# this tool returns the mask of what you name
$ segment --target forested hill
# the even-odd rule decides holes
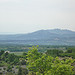
[[[0,35],[0,44],[25,44],[38,45],[75,45],[75,32],[73,31],[67,30],[53,29],[51,30],[41,30],[34,32],[26,34],[21,34],[7,35]]]

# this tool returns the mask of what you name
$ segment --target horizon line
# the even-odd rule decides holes
[[[13,35],[22,34],[26,34],[31,33],[42,30],[68,30],[74,32],[75,32],[74,30],[66,29],[56,28],[52,28],[54,29],[41,29],[30,32],[27,33],[23,32],[18,32],[20,33],[14,32],[0,32],[0,35]]]

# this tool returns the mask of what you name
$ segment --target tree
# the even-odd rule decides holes
[[[12,69],[11,65],[8,65],[7,70],[9,72],[13,71],[12,70]]]
[[[67,53],[72,53],[72,50],[67,50]]]
[[[29,64],[30,64],[36,60],[37,59],[41,57],[41,55],[38,51],[37,47],[35,47],[33,46],[30,50],[29,52],[28,50],[27,59]]]
[[[74,68],[71,64],[72,62],[73,64],[74,60],[70,58],[69,59],[65,59],[65,62],[64,60],[60,60],[58,57],[54,58],[51,56],[44,54],[40,55],[41,53],[40,54],[35,46],[34,48],[31,48],[33,49],[28,52],[27,60],[28,58],[28,68],[29,70],[34,72],[35,73],[37,74],[35,75],[73,75],[74,73],[73,68]]]
[[[23,75],[22,72],[22,68],[20,67],[19,66],[18,75]]]
[[[23,75],[27,75],[28,73],[28,69],[24,68],[22,68],[22,71]]]
[[[2,49],[0,52],[0,57],[4,52]]]

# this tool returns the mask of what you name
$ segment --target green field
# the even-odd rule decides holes
[[[22,52],[10,52],[11,54],[14,53],[16,55],[20,56],[24,53]]]

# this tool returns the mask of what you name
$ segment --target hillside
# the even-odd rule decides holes
[[[0,35],[0,44],[25,44],[38,45],[36,44],[41,45],[75,45],[75,32],[73,31],[67,30],[53,29],[51,30],[41,30],[31,33],[25,34],[21,34],[7,35]]]

